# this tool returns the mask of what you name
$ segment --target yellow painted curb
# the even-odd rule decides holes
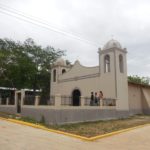
[[[51,129],[49,129],[41,125],[30,123],[19,120],[11,119],[8,118],[8,119],[0,117],[1,120],[9,121],[15,123],[28,126],[35,128],[41,129],[51,132],[64,135],[76,138],[87,141],[89,141],[89,138],[82,136],[69,133],[57,130]]]
[[[145,125],[140,125],[133,127],[129,128],[116,131],[109,133],[108,133],[101,135],[95,136],[90,138],[90,141],[98,140],[99,139],[111,136],[119,134],[125,132],[139,128],[149,125],[150,125],[150,124],[143,124]]]
[[[135,129],[140,128],[145,126],[150,125],[149,123],[143,125],[139,125],[134,127],[129,128],[120,130],[119,131],[115,131],[110,133],[107,133],[105,134],[92,137],[90,137],[90,138],[78,135],[65,132],[57,130],[51,129],[49,129],[44,126],[36,124],[26,122],[19,120],[12,119],[6,118],[4,118],[0,117],[1,120],[9,121],[15,123],[28,126],[35,128],[41,129],[46,131],[55,133],[64,135],[72,137],[83,140],[88,141],[93,141],[103,138],[111,136],[125,132]]]

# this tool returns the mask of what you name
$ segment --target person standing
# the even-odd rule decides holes
[[[91,94],[90,105],[93,106],[94,102],[94,93],[92,91]]]
[[[97,106],[98,104],[98,97],[97,92],[95,92],[95,96],[94,100],[95,104],[93,104]]]
[[[99,93],[99,99],[101,103],[99,104],[103,105],[103,92],[101,90]]]

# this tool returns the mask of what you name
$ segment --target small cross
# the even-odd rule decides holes
[[[114,39],[114,35],[112,33],[111,38]]]

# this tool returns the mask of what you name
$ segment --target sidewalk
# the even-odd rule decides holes
[[[135,150],[133,149],[140,150],[149,150],[150,144],[150,126],[147,126],[140,128],[127,132],[116,135],[101,139],[96,141],[90,142],[83,141],[79,139],[73,138],[67,136],[49,132],[22,125],[20,125],[6,121],[2,120],[0,120],[0,150],[44,150],[76,150],[128,150]]]

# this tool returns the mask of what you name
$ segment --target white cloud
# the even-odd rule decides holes
[[[98,56],[97,51],[98,47],[101,47],[111,38],[111,35],[114,35],[114,38],[121,42],[122,46],[127,48],[128,52],[128,74],[136,74],[144,76],[148,76],[150,74],[149,63],[149,51],[150,45],[149,41],[150,37],[150,20],[149,18],[150,14],[150,10],[149,8],[150,4],[150,0],[135,0],[129,1],[117,0],[113,1],[107,0],[52,0],[8,0],[1,0],[0,3],[1,3],[30,15],[40,18],[42,18],[38,20],[46,20],[51,26],[76,35],[80,37],[91,41],[91,43],[75,39],[70,36],[66,36],[37,26],[14,18],[0,13],[0,26],[1,30],[0,34],[0,38],[6,37],[11,38],[15,40],[23,40],[29,37],[33,38],[38,43],[44,45],[51,45],[55,47],[67,50],[67,59],[73,62],[77,59],[81,59],[81,64],[93,66],[98,64]],[[100,46],[94,46],[92,43],[93,42]]]

